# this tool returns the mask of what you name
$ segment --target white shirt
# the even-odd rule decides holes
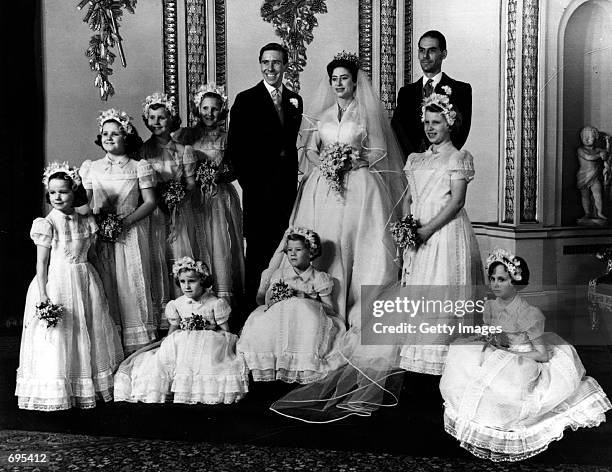
[[[278,90],[281,94],[281,98],[282,97],[283,87],[282,83],[278,88],[273,87],[270,85],[264,80],[263,82],[271,97],[274,90]]]
[[[434,91],[436,87],[441,80],[442,76],[442,71],[430,78],[426,77],[428,76],[423,76],[422,79],[422,85],[424,88],[428,80],[432,79],[432,86]]]

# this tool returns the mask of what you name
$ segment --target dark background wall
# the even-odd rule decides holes
[[[0,332],[17,328],[21,323],[27,287],[35,272],[36,249],[29,237],[29,231],[33,218],[42,215],[43,187],[40,179],[45,161],[43,144],[44,108],[42,77],[41,4],[39,0],[0,1],[0,97],[0,162],[1,166],[0,179]]]

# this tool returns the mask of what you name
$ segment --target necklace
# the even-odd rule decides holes
[[[351,100],[347,105],[343,107],[338,102],[338,107],[341,112],[344,113],[352,103],[353,101]]]

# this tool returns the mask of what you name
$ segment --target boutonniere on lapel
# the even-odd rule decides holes
[[[295,109],[298,109],[299,107],[299,102],[297,98],[291,98],[290,97],[289,102]]]

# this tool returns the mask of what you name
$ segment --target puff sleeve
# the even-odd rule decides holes
[[[170,325],[177,326],[180,324],[181,318],[175,301],[173,299],[167,303],[165,310],[165,315]]]
[[[215,320],[217,324],[221,324],[226,323],[229,319],[231,311],[230,306],[226,300],[220,297],[215,303],[213,315]]]
[[[82,180],[83,187],[87,190],[91,190],[93,187],[91,176],[91,170],[92,160],[85,160],[81,165],[79,169],[79,174]]]
[[[315,277],[313,281],[313,287],[319,296],[326,296],[331,294],[333,289],[334,284],[333,279],[327,272],[317,271]]]
[[[519,315],[518,326],[520,332],[524,332],[529,340],[534,340],[540,337],[544,333],[545,317],[539,308],[528,305]]]
[[[464,150],[453,152],[449,159],[448,170],[451,180],[465,179],[469,183],[474,177],[475,173],[472,154]]]
[[[155,171],[148,161],[144,160],[137,161],[137,174],[139,186],[140,189],[144,189],[151,188],[155,187],[156,183],[156,175]]]
[[[30,232],[30,236],[33,241],[35,245],[43,246],[51,249],[52,244],[53,234],[53,226],[50,221],[44,218],[36,218],[33,222],[32,227]]]

